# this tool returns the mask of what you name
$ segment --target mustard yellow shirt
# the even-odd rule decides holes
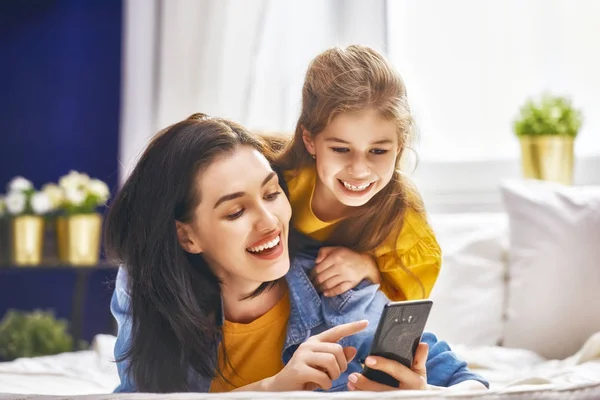
[[[218,352],[219,367],[229,382],[225,381],[219,374],[211,382],[210,392],[227,392],[272,376],[280,372],[284,366],[282,359],[283,348],[286,336],[287,325],[290,314],[290,300],[287,290],[281,300],[268,312],[251,323],[245,324],[225,321],[223,328],[223,340]],[[223,344],[225,345],[228,363],[224,358]]]
[[[421,287],[415,278],[419,279],[425,289],[425,297],[429,296],[439,274],[442,256],[440,248],[435,236],[424,215],[411,208],[404,213],[403,219],[397,222],[402,225],[400,233],[397,237],[393,233],[378,247],[372,252],[381,273],[382,280],[381,289],[387,297],[394,301],[418,299],[423,297]],[[316,180],[316,170],[310,167],[297,171],[290,171],[283,173],[288,187],[293,214],[293,225],[296,230],[317,240],[324,241],[330,236],[334,229],[337,221],[329,222],[323,221],[316,217],[311,207]],[[401,265],[412,273],[414,277],[403,269]],[[395,254],[399,256],[400,265]]]

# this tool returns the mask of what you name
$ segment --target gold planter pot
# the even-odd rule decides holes
[[[59,259],[64,263],[76,266],[91,266],[97,264],[99,258],[102,222],[102,216],[98,214],[82,214],[56,218],[56,222],[58,251]]]
[[[39,265],[42,260],[43,237],[44,229],[44,218],[39,216],[20,216],[12,219],[11,224],[11,262],[16,265],[26,265],[30,266]]]
[[[566,136],[547,135],[549,136],[523,136],[519,138],[521,144],[522,156],[522,169],[524,177],[530,179],[545,180],[558,182],[567,185],[571,185],[573,181],[574,159],[574,138]]]

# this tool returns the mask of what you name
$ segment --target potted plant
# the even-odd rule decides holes
[[[56,354],[75,350],[72,336],[68,331],[68,322],[55,318],[53,312],[36,310],[31,312],[8,310],[0,322],[0,361],[10,361],[20,357],[32,357]],[[78,343],[78,349],[86,347],[86,342]]]
[[[60,203],[59,207],[60,211],[56,223],[59,259],[68,264],[78,266],[89,266],[97,264],[99,257],[102,226],[102,215],[98,212],[98,208],[105,205],[110,196],[109,188],[102,180],[92,179],[86,174],[75,171],[71,171],[66,175],[60,178],[58,186],[50,185],[45,190],[55,192],[56,198]]]
[[[7,249],[10,254],[10,262],[17,265],[39,265],[42,260],[42,252],[45,217],[52,209],[51,202],[45,193],[36,190],[31,182],[20,175],[11,180],[7,186],[7,193],[2,202],[3,216],[3,242],[10,242]]]
[[[582,117],[581,112],[573,107],[569,98],[544,93],[538,100],[528,99],[521,108],[513,126],[515,134],[519,139],[521,145],[523,174],[526,178],[556,181],[568,185],[572,184],[573,178],[574,152],[574,141],[578,134],[582,123]]]

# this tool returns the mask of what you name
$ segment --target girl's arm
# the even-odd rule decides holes
[[[424,215],[412,209],[408,209],[405,213],[400,232],[397,236],[391,236],[380,246],[375,251],[375,258],[382,278],[381,289],[391,300],[398,301],[428,298],[440,272],[442,261],[442,252],[432,229],[429,225]]]

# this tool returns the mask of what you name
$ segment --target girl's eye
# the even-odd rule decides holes
[[[349,152],[349,150],[348,148],[338,147],[334,147],[332,148],[331,148],[334,152],[339,153],[345,153]]]
[[[388,151],[389,150],[379,149],[372,149],[371,152],[376,155],[382,155],[387,153]]]
[[[278,198],[281,193],[281,191],[276,191],[274,192],[269,194],[265,196],[265,199],[271,201],[272,201]]]
[[[227,215],[226,218],[229,220],[233,220],[237,219],[243,215],[244,209],[240,209],[239,211],[232,214]]]

